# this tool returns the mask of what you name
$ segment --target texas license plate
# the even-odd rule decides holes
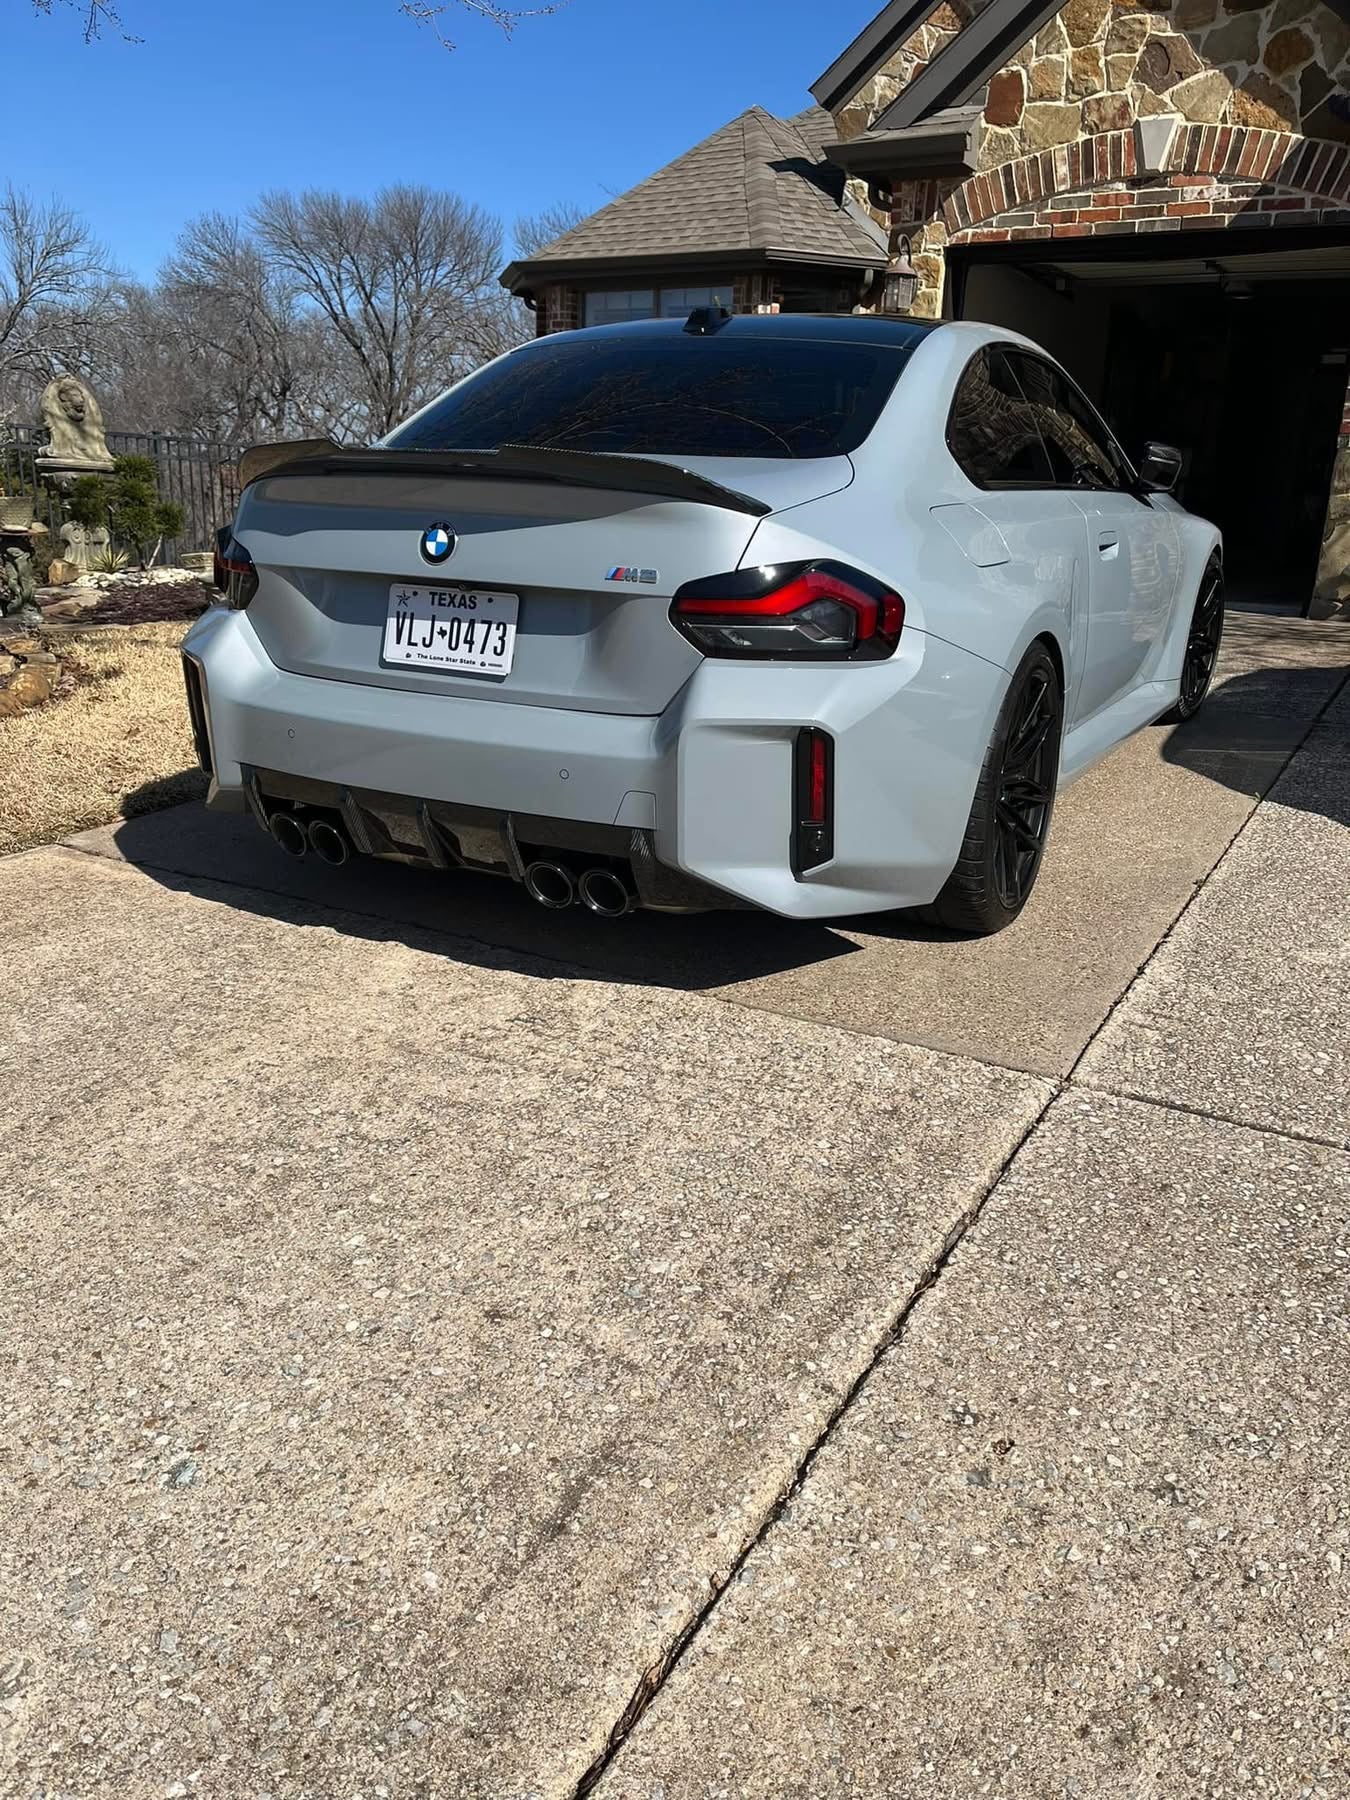
[[[513,662],[520,598],[516,594],[464,588],[426,587],[403,583],[392,585],[383,643],[384,663],[499,677],[508,676]]]

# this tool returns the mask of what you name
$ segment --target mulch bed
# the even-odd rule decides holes
[[[203,581],[194,579],[170,583],[141,582],[134,578],[105,589],[97,605],[82,615],[79,621],[80,628],[91,625],[135,625],[148,623],[185,621],[196,618],[209,605],[209,590]]]

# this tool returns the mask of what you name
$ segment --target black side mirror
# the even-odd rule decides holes
[[[1141,487],[1150,492],[1171,492],[1177,483],[1182,467],[1182,453],[1172,446],[1156,441],[1150,441],[1145,443],[1139,471]]]

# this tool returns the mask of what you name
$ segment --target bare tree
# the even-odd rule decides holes
[[[59,0],[62,6],[79,14],[84,42],[89,43],[101,36],[105,27],[125,37],[115,0]],[[57,0],[32,0],[34,11],[40,15],[51,15]]]
[[[432,0],[402,0],[397,10],[418,23],[430,27],[445,48],[455,48],[445,30],[446,18],[455,13],[464,13],[490,22],[509,35],[522,19],[554,13],[568,0],[559,0],[533,7],[521,8],[504,5],[498,0],[445,0],[439,4]],[[31,0],[35,13],[50,16],[57,4],[78,14],[84,42],[91,43],[107,29],[131,41],[138,41],[124,29],[116,0]]]
[[[500,4],[498,0],[443,0],[442,4],[433,0],[401,0],[400,11],[416,22],[432,29],[439,40],[447,48],[452,49],[456,46],[446,34],[445,21],[453,13],[464,12],[492,23],[510,37],[517,23],[525,19],[553,14],[566,4],[568,0],[553,0],[549,3],[527,8],[512,7]]]
[[[12,404],[14,393],[41,385],[61,369],[86,371],[92,356],[115,328],[119,307],[106,254],[74,211],[56,200],[41,204],[10,186],[0,198],[0,393]]]
[[[305,354],[305,336],[299,302],[292,283],[271,264],[258,243],[239,220],[216,213],[203,216],[186,227],[160,277],[159,294],[168,327],[193,363],[209,376],[217,403],[219,435],[228,437],[279,435],[296,422],[297,400]]]
[[[497,305],[496,273],[501,257],[499,224],[488,215],[453,195],[400,185],[380,192],[373,201],[320,192],[266,194],[253,215],[256,232],[273,268],[330,327],[335,352],[346,365],[348,387],[361,406],[360,436],[381,436],[428,398],[483,359],[485,318]]]
[[[588,215],[579,207],[569,202],[559,202],[534,214],[517,216],[513,229],[513,236],[516,248],[521,257],[530,258],[581,223]]]

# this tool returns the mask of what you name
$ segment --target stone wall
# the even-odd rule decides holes
[[[1191,123],[1350,145],[1350,26],[1320,0],[1277,0],[1255,7],[1247,0],[1178,0],[1145,8],[1120,0],[1072,0],[989,81],[978,167],[991,173],[1030,156],[1125,133],[1136,119],[1170,114]],[[920,279],[914,314],[939,317],[943,307],[944,251],[954,224],[944,208],[958,183],[901,182],[890,224],[910,238]],[[855,100],[835,116],[841,137],[857,136],[980,6],[965,0],[941,7]],[[1233,196],[1207,192],[1176,199],[1150,216],[1179,220],[1176,206],[1217,207],[1210,224],[1245,209],[1241,194],[1233,213],[1224,209]],[[1124,221],[1082,217],[1098,209],[1088,204],[1065,207],[1079,216],[1058,223],[1089,227]],[[1092,167],[1087,180],[1126,176],[1124,168]],[[1292,196],[1276,182],[1258,200],[1286,201]],[[1080,198],[1077,177],[1059,190]],[[1137,222],[1151,215],[1132,209]]]

